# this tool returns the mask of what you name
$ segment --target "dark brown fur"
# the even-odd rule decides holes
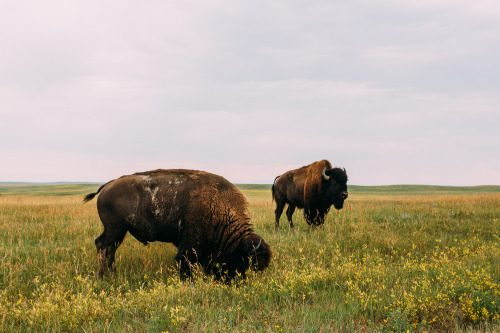
[[[309,225],[317,226],[324,224],[324,218],[333,204],[336,209],[342,209],[344,201],[348,197],[347,186],[347,176],[345,169],[333,168],[328,160],[322,160],[300,168],[288,171],[276,178],[272,188],[272,195],[277,204],[275,212],[275,228],[279,229],[279,220],[285,205],[289,204],[286,213],[290,227],[293,228],[292,216],[294,212],[295,208],[303,208],[306,221]],[[326,177],[322,175],[324,169]]]
[[[214,274],[216,279],[230,280],[240,273],[244,277],[247,269],[263,270],[268,266],[272,254],[269,246],[259,235],[255,234],[250,223],[247,199],[239,189],[222,177],[202,171],[184,170],[156,170],[128,175],[106,183],[97,192],[86,195],[84,202],[91,200],[98,192],[97,207],[99,215],[104,227],[104,232],[95,240],[99,261],[99,272],[101,276],[109,269],[114,267],[115,252],[128,231],[142,243],[157,241],[173,243],[179,250],[175,258],[182,277],[191,276],[193,265],[199,264],[207,274]]]

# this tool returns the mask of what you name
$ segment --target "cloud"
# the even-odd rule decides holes
[[[213,170],[237,182],[269,182],[282,170],[324,158],[349,170],[351,182],[363,184],[409,182],[460,184],[500,183],[496,169],[500,169],[500,162],[491,153],[498,150],[499,101],[500,11],[498,4],[485,0],[474,2],[440,0],[408,3],[389,0],[362,1],[340,4],[327,1],[299,2],[287,1],[242,3],[186,1],[180,3],[116,1],[73,4],[52,0],[39,4],[21,5],[11,0],[0,3],[0,17],[5,27],[0,33],[0,90],[2,126],[0,149],[7,162],[0,167],[0,175],[8,180],[104,180],[142,169],[164,167],[188,167]],[[478,175],[470,174],[469,169],[483,170]]]

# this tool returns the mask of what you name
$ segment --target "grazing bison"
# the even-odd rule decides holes
[[[157,170],[126,175],[100,186],[97,192],[89,194],[83,199],[85,203],[100,193],[96,205],[105,230],[95,241],[98,254],[100,277],[109,269],[114,269],[115,252],[128,232],[145,245],[149,242],[157,241],[173,243],[178,249],[175,259],[183,278],[191,276],[193,265],[199,264],[207,274],[213,274],[217,280],[229,281],[239,274],[244,277],[247,269],[262,270],[268,266],[272,254],[269,246],[259,235],[255,234],[250,223],[247,199],[238,188],[222,177],[202,171],[184,170]]]
[[[275,228],[279,229],[279,220],[285,205],[288,204],[286,215],[288,219],[290,227],[293,228],[292,216],[296,207],[304,209],[304,215],[307,223],[312,226],[323,225],[324,219],[332,204],[337,209],[341,209],[348,196],[347,187],[347,175],[345,169],[333,168],[328,160],[322,160],[300,168],[286,172],[276,178],[272,187],[272,195],[277,204],[275,212]]]

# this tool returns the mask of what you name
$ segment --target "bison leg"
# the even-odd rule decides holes
[[[181,279],[191,278],[193,273],[194,265],[198,262],[198,258],[195,250],[191,248],[192,249],[186,250],[179,250],[175,258],[174,259],[178,266]]]
[[[325,216],[327,214],[321,213],[319,213],[317,218],[316,221],[316,225],[318,225],[319,226],[324,224]]]
[[[304,211],[304,216],[306,220],[306,222],[310,225],[314,225],[316,224],[317,214],[319,212],[315,209],[309,209],[305,208]]]
[[[290,228],[294,228],[294,227],[292,219],[293,214],[296,207],[295,205],[289,204],[287,209],[286,214],[289,224]]]
[[[321,225],[324,223],[325,213],[320,212],[316,209],[305,209],[304,211],[304,215],[307,223],[313,227]]]
[[[119,247],[125,236],[126,232],[122,230],[118,231],[110,232],[105,229],[103,233],[97,238],[96,237],[95,243],[98,255],[99,267],[99,275],[102,277],[107,270],[114,270],[115,253],[117,248]]]
[[[317,213],[315,217],[311,220],[311,226],[314,227],[320,226],[323,225],[324,221],[324,214],[318,213]]]
[[[278,202],[277,200],[277,206],[275,212],[275,228],[276,230],[279,229],[279,221],[284,208],[285,204],[284,202]]]

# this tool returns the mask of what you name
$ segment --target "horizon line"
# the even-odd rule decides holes
[[[11,186],[20,185],[28,186],[31,185],[89,185],[101,185],[107,182],[72,181],[59,181],[45,182],[23,181],[0,181],[0,185],[13,185]],[[404,183],[399,183],[395,184],[387,184],[367,185],[351,184],[347,186],[377,187],[378,186],[426,186],[449,187],[491,187],[500,186],[495,184],[466,185],[446,185],[426,184]],[[272,183],[263,183],[259,182],[251,183],[243,183],[235,182],[232,184],[239,185],[272,185]]]

